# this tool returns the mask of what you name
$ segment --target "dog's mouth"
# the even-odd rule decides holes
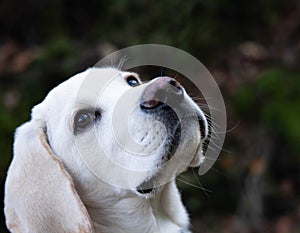
[[[145,194],[150,194],[154,192],[154,188],[149,188],[151,189],[137,189],[137,192],[144,195]]]
[[[175,123],[169,131],[168,134],[167,142],[165,145],[165,153],[162,157],[162,163],[164,163],[170,160],[174,155],[179,145],[181,137],[181,125],[179,121]]]
[[[158,174],[153,175],[151,178],[144,181],[139,185],[136,187],[136,191],[140,194],[147,197],[150,197],[155,194],[161,185],[158,179],[160,178],[160,174],[158,171]],[[169,152],[172,153],[174,152]],[[170,156],[172,155],[167,155]]]
[[[157,113],[157,117],[159,121],[163,122],[167,130],[167,136],[166,141],[164,146],[165,150],[164,155],[163,153],[162,158],[161,162],[164,163],[168,161],[172,158],[176,151],[179,145],[181,138],[181,127],[180,120],[175,111],[169,106],[165,104],[162,104],[159,109]]]
[[[136,189],[138,193],[143,195],[150,194],[154,193],[155,189],[154,187],[155,187],[152,181],[152,179],[151,179],[147,181],[145,181],[136,188]]]

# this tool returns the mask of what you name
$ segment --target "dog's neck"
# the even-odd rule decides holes
[[[87,208],[95,227],[96,233],[107,233],[111,232],[118,233],[129,233],[127,232],[136,233],[144,232],[151,233],[179,233],[184,232],[188,228],[189,222],[187,214],[182,202],[174,180],[166,185],[162,190],[156,193],[154,197],[148,199],[141,197],[133,197],[119,198],[115,197],[107,199],[97,200],[97,205],[87,205]]]

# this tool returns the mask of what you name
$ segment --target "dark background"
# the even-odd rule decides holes
[[[89,1],[65,0],[42,1],[38,0],[5,0],[0,2],[0,159],[1,200],[3,200],[3,186],[8,166],[12,156],[12,146],[14,129],[29,118],[31,108],[42,100],[50,89],[67,78],[91,66],[108,53],[132,45],[147,43],[156,43],[169,45],[185,50],[197,58],[211,71],[221,90],[226,104],[228,119],[228,132],[223,151],[213,169],[205,175],[197,178],[196,171],[191,171],[178,179],[178,184],[182,190],[184,201],[191,215],[193,233],[257,233],[261,232],[288,233],[300,232],[300,61],[300,1],[264,0],[249,1],[243,0],[195,0],[183,1],[175,0],[155,1],[135,0],[131,1],[117,0],[108,1],[94,0]],[[0,232],[7,232],[2,213],[0,225]]]

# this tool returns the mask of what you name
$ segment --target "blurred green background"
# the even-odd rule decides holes
[[[7,169],[12,156],[12,147],[14,128],[29,119],[31,108],[42,100],[51,88],[76,73],[94,65],[98,60],[112,51],[132,45],[147,43],[156,43],[169,45],[185,50],[200,60],[211,72],[219,85],[226,103],[228,118],[228,132],[223,151],[213,169],[202,177],[197,177],[197,171],[191,171],[179,177],[178,184],[182,191],[184,201],[191,215],[193,233],[258,233],[262,232],[281,233],[300,233],[300,0],[260,0],[253,1],[239,0],[195,0],[183,1],[175,0],[153,1],[138,0],[128,1],[120,0],[102,1],[56,0],[50,1],[28,0],[2,0],[0,4],[0,159],[1,200],[3,200],[3,187]],[[1,213],[0,232],[6,232],[3,213]]]

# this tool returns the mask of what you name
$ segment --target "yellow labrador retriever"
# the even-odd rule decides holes
[[[20,233],[68,233],[72,232],[119,233],[188,233],[189,220],[175,183],[175,177],[189,167],[199,166],[203,160],[202,145],[208,134],[208,123],[203,113],[187,94],[179,82],[169,77],[158,77],[146,83],[142,83],[136,73],[124,72],[114,68],[92,68],[72,77],[52,90],[47,96],[44,101],[33,108],[31,119],[16,130],[14,146],[14,156],[9,169],[5,189],[5,206],[6,224],[11,232]]]

